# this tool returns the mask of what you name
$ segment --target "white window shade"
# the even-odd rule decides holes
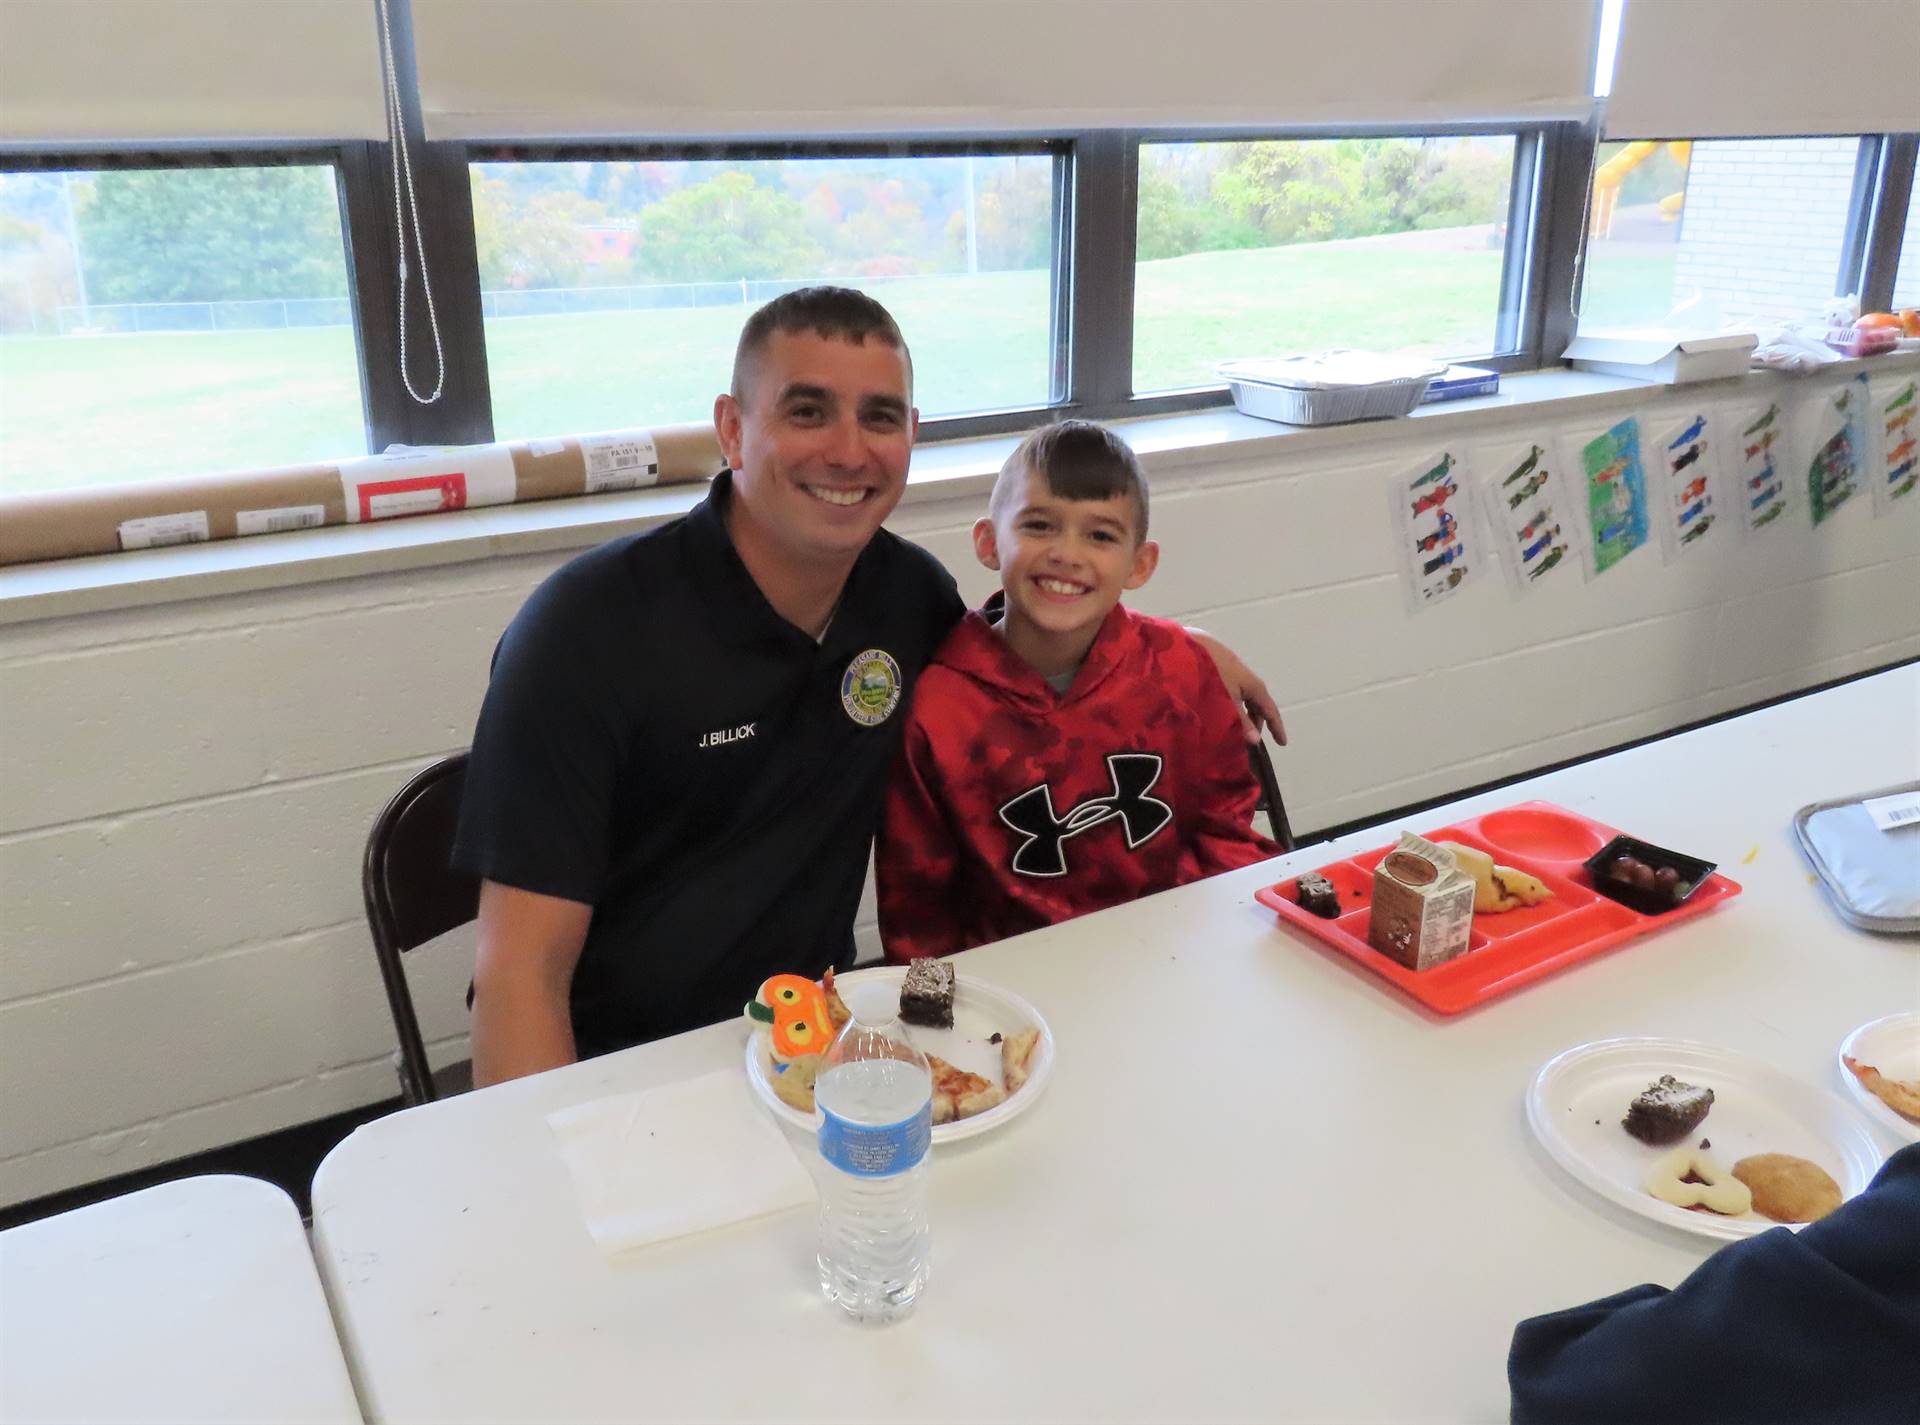
[[[433,138],[606,137],[665,135],[768,136],[843,133],[1013,132],[1087,127],[1444,121],[1582,115],[1589,108],[1595,18],[1588,0],[991,0],[411,0],[426,133]]]
[[[374,0],[0,0],[0,142],[23,143],[382,138],[386,135],[383,80]]]
[[[1609,138],[1686,138],[1850,134],[1910,130],[1920,125],[1920,84],[1914,77],[1920,58],[1920,0],[1627,0],[1604,130]]]

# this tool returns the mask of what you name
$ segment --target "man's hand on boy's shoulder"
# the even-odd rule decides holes
[[[1233,650],[1205,631],[1189,626],[1186,631],[1207,651],[1240,713],[1242,732],[1249,745],[1259,743],[1263,724],[1277,744],[1284,746],[1287,742],[1283,721],[1276,704],[1263,680],[1256,675]]]

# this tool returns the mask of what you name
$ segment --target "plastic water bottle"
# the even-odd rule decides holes
[[[925,1285],[929,1273],[930,1241],[926,1203],[932,1108],[930,1070],[924,1055],[912,1044],[898,1018],[897,999],[890,986],[872,986],[866,996],[848,996],[853,1018],[826,1052],[814,1091],[822,1117],[817,1138],[821,1157],[818,1262],[822,1292],[859,1321],[885,1322],[907,1314]]]

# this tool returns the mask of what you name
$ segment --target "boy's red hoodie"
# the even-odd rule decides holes
[[[1116,606],[1104,622],[1070,688],[1061,695],[1014,653],[980,612],[969,613],[918,679],[886,802],[876,861],[880,932],[889,959],[903,960],[967,949],[1271,857],[1279,848],[1251,828],[1258,792],[1233,702],[1207,652],[1180,626]]]

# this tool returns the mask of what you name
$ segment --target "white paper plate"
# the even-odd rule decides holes
[[[1037,1024],[1041,1032],[1026,1083],[998,1106],[968,1118],[934,1126],[931,1140],[937,1145],[992,1131],[1030,1109],[1051,1076],[1055,1052],[1053,1036],[1045,1020],[1028,1002],[1013,993],[972,976],[961,967],[957,980],[953,1029],[933,1029],[909,1024],[908,1033],[923,1052],[935,1054],[963,1070],[978,1073],[997,1084],[1003,1082],[1001,1046],[988,1041],[996,1031],[1004,1037]],[[763,1028],[750,1034],[745,1051],[746,1074],[756,1094],[780,1118],[804,1130],[818,1127],[818,1114],[806,1114],[781,1100],[772,1089],[769,1035]],[[903,966],[879,966],[835,976],[843,993],[863,984],[882,983],[897,989],[907,972]]]
[[[1920,1079],[1920,1012],[1905,1012],[1867,1023],[1854,1030],[1841,1044],[1836,1058],[1842,1082],[1870,1118],[1903,1142],[1920,1142],[1920,1124],[1901,1116],[1869,1092],[1843,1063],[1846,1057],[1877,1068],[1885,1077],[1908,1080]]]
[[[1780,1225],[1752,1212],[1736,1218],[1682,1209],[1648,1195],[1644,1182],[1653,1162],[1671,1149],[1651,1147],[1627,1134],[1620,1124],[1632,1099],[1663,1074],[1714,1089],[1716,1102],[1690,1141],[1710,1140],[1710,1154],[1726,1169],[1753,1153],[1776,1152],[1807,1158],[1829,1172],[1848,1200],[1866,1188],[1885,1156],[1866,1124],[1835,1094],[1800,1082],[1766,1064],[1712,1046],[1683,1040],[1613,1039],[1576,1046],[1548,1062],[1537,1074],[1527,1094],[1527,1119],[1545,1149],[1570,1175],[1601,1196],[1637,1214],[1687,1232],[1726,1240],[1751,1236]]]

